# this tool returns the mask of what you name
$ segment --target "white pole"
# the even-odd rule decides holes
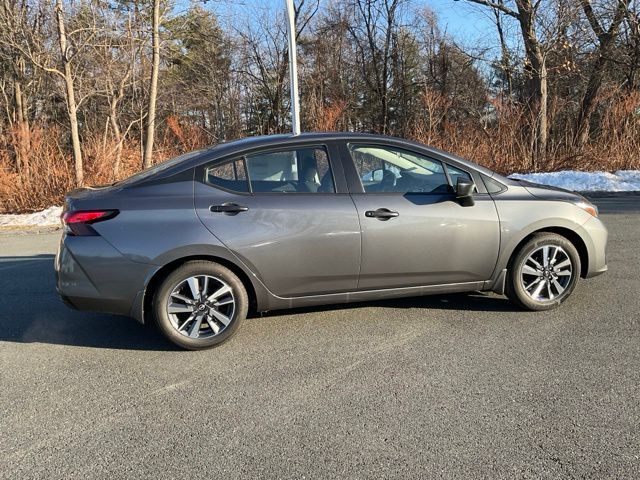
[[[300,134],[299,103],[298,87],[297,68],[296,41],[295,16],[295,12],[293,0],[285,0],[288,20],[287,22],[288,38],[289,64],[291,93],[291,110],[292,132],[295,135]]]

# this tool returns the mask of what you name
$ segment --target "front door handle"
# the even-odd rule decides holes
[[[380,208],[374,211],[370,210],[365,212],[365,217],[371,218],[375,218],[382,221],[386,221],[392,218],[398,217],[399,213],[386,208]]]
[[[211,212],[218,213],[223,213],[231,215],[236,215],[237,213],[244,212],[248,211],[248,207],[234,203],[225,203],[221,205],[211,205],[209,209]]]

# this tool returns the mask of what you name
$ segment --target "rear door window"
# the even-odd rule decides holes
[[[246,156],[246,164],[252,193],[335,193],[335,187],[326,149],[322,147],[305,147],[296,149],[254,154]]]
[[[228,190],[241,193],[336,193],[333,175],[330,166],[327,151],[324,146],[313,146],[286,150],[255,153],[236,160],[208,167],[205,174],[207,183]]]

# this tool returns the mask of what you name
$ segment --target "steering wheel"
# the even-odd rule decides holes
[[[387,191],[388,188],[391,191],[395,190],[392,188],[396,186],[397,178],[395,174],[389,170],[383,170],[383,177],[379,185],[382,191]]]

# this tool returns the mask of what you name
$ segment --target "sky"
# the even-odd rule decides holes
[[[410,5],[417,7],[424,5],[430,8],[438,15],[440,27],[458,41],[464,44],[473,44],[479,42],[483,44],[495,44],[495,28],[487,13],[487,9],[464,1],[448,0],[410,0]],[[235,14],[242,15],[246,10],[264,6],[270,9],[281,8],[284,13],[285,7],[285,0],[209,0],[206,6],[232,21]],[[189,0],[178,0],[178,4],[188,5]],[[321,0],[322,3],[327,3],[331,0]]]
[[[464,1],[446,0],[425,0],[424,3],[429,7],[436,12],[441,24],[454,38],[467,39],[481,38],[495,35],[495,29],[482,7],[471,5]]]
[[[491,61],[500,55],[498,39],[493,19],[489,9],[463,0],[408,0],[408,11],[427,7],[434,11],[438,19],[439,28],[443,32],[466,52],[474,54],[480,68],[489,65]],[[221,24],[228,28],[240,29],[253,19],[261,19],[265,15],[273,15],[274,11],[280,10],[284,16],[285,8],[285,0],[206,0],[205,7],[215,12]],[[504,26],[512,48],[519,49],[520,45],[517,29],[514,24],[507,22]],[[203,0],[176,0],[176,11],[186,10],[191,2],[196,2],[202,5]],[[325,6],[335,0],[320,0],[321,6]]]

